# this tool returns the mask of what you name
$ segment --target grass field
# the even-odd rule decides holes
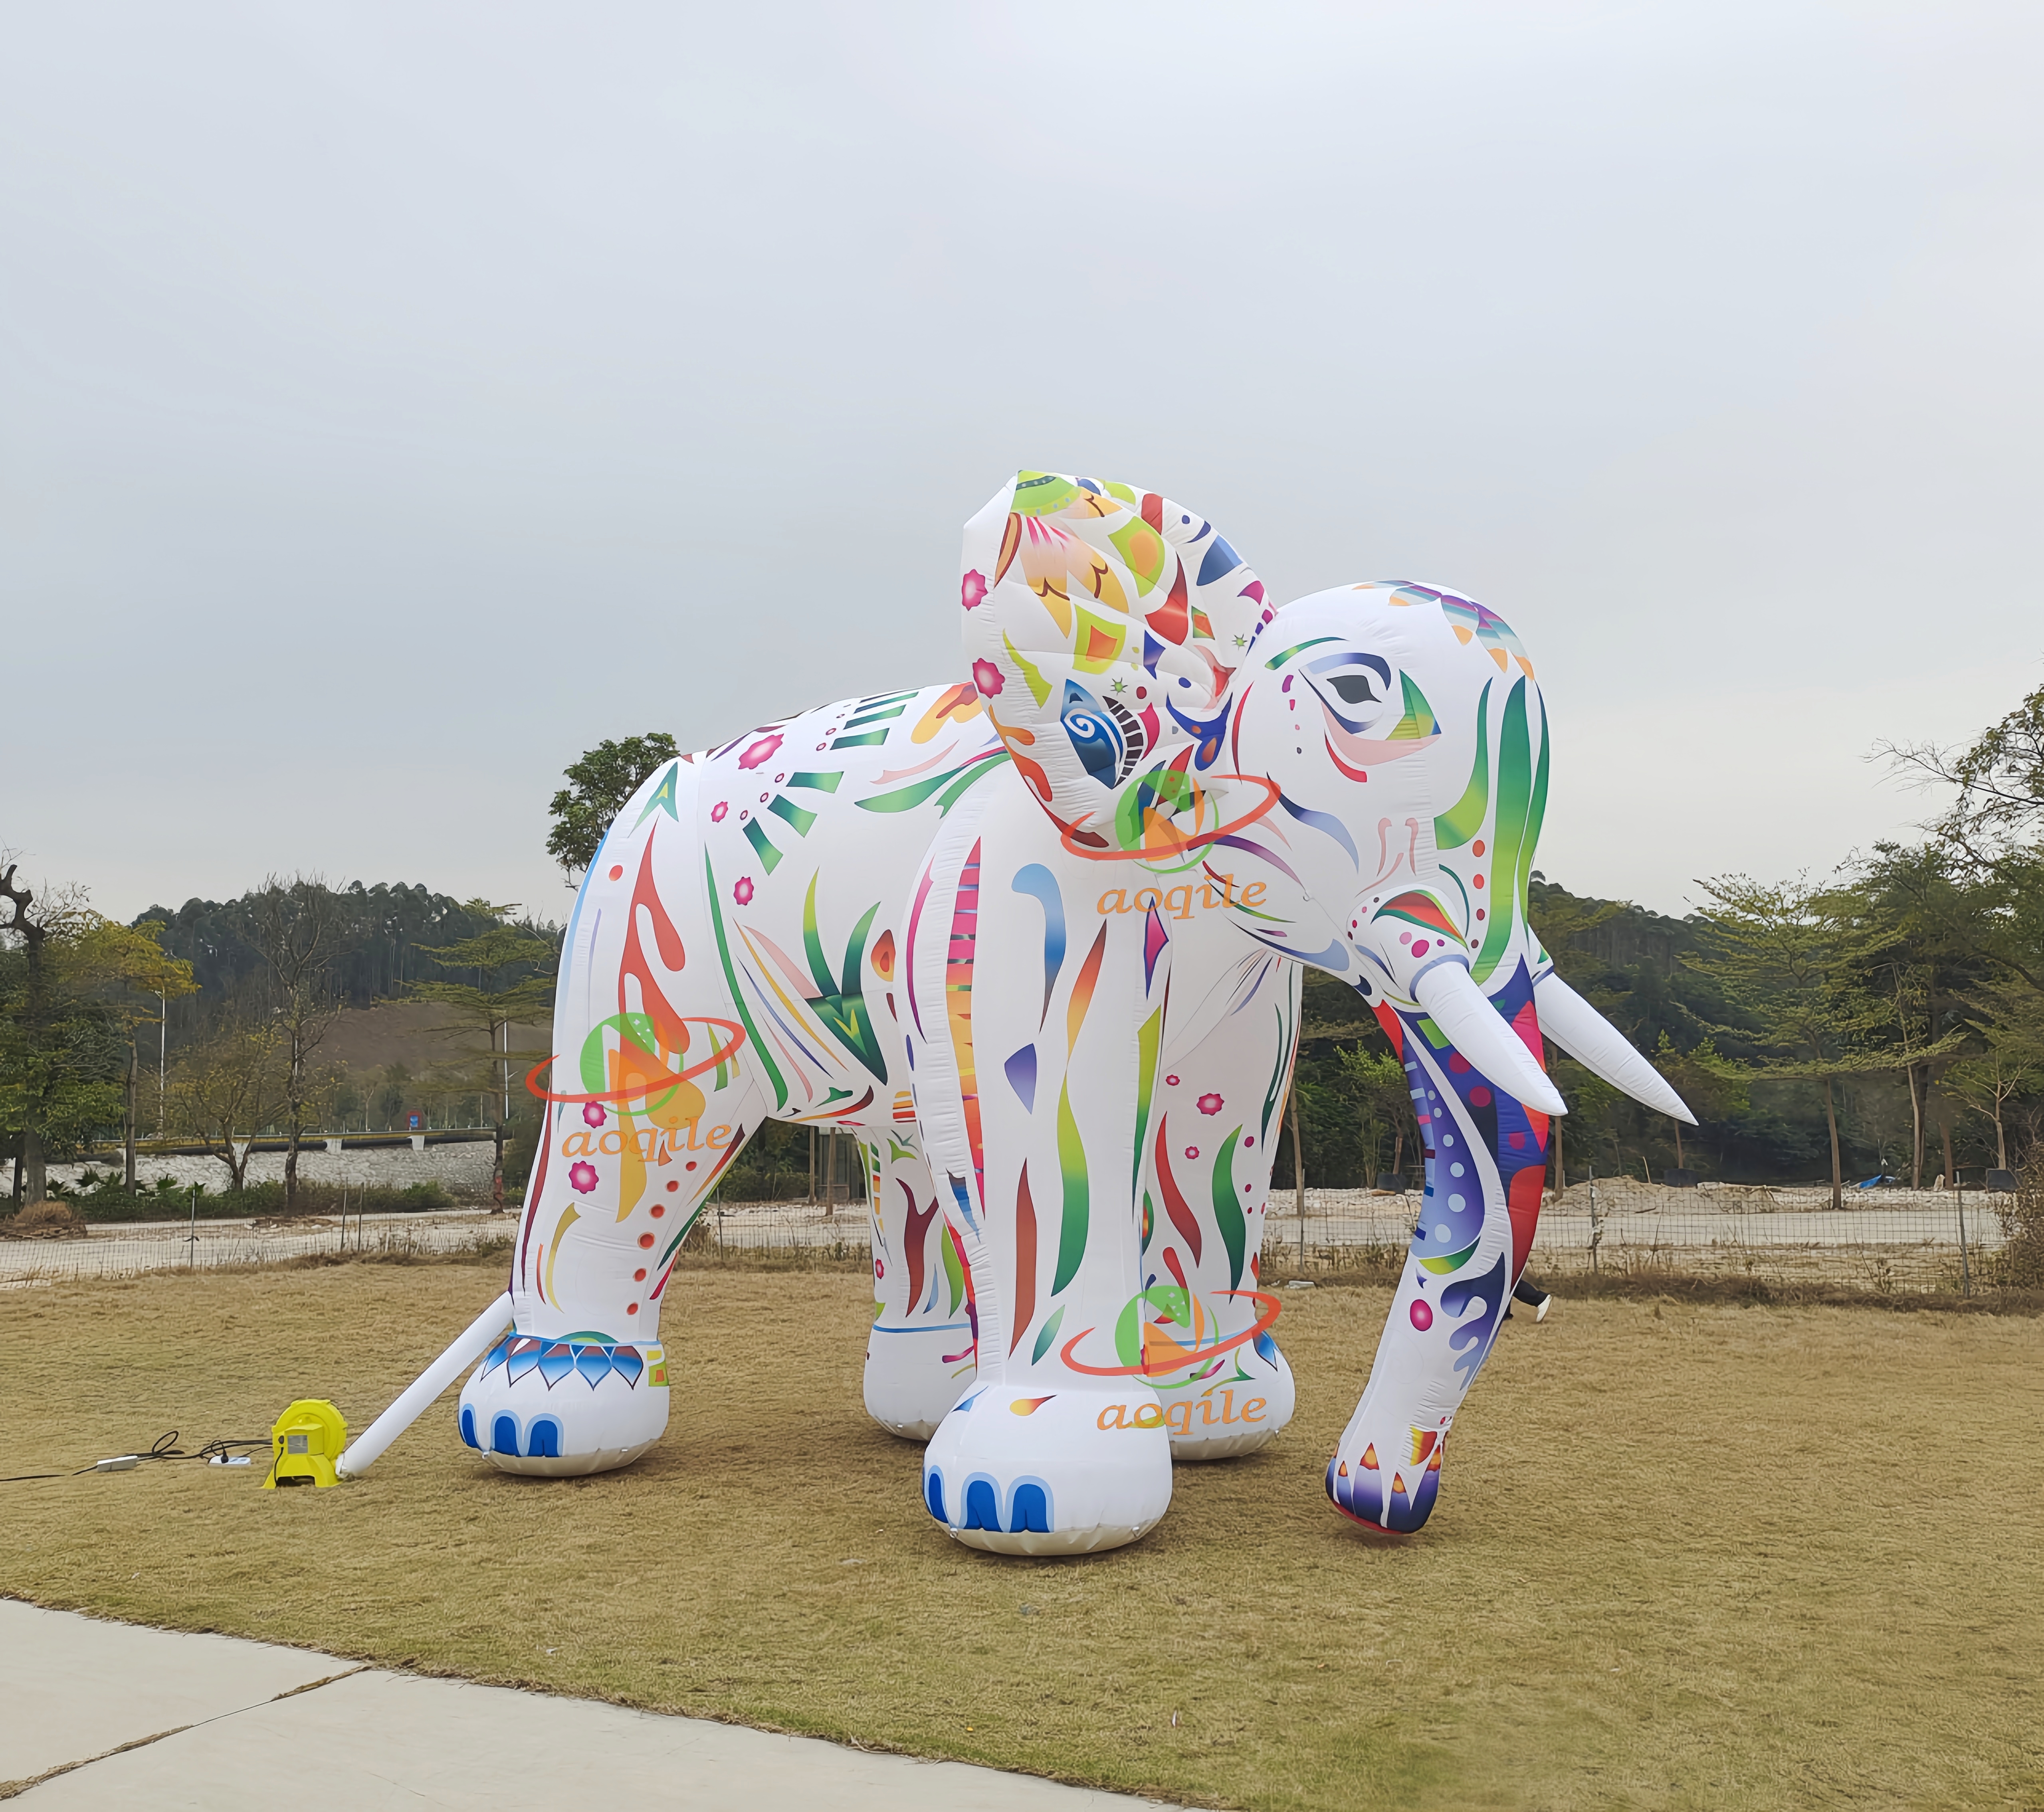
[[[1299,1419],[1273,1449],[1247,1461],[1181,1470],[1166,1522],[1136,1547],[1086,1561],[1018,1563],[953,1545],[918,1507],[918,1452],[872,1427],[859,1401],[867,1293],[857,1275],[718,1270],[677,1273],[663,1329],[686,1376],[664,1444],[632,1469],[579,1482],[511,1480],[459,1446],[443,1404],[359,1481],[331,1491],[263,1492],[260,1472],[182,1465],[6,1487],[0,1499],[0,1592],[164,1626],[314,1645],[351,1657],[821,1734],[1208,1802],[1262,1807],[2043,1806],[2044,1322],[2023,1318],[1579,1300],[1509,1326],[1457,1426],[1439,1511],[1420,1537],[1371,1538],[1327,1505],[1320,1472],[1364,1376],[1388,1297],[1375,1288],[1293,1292],[1279,1328],[1301,1381]],[[363,1265],[11,1292],[0,1300],[0,1473],[78,1465],[179,1428],[186,1441],[259,1434],[292,1397],[330,1395],[360,1427],[499,1287],[494,1269]]]

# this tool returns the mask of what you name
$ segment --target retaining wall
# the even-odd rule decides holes
[[[489,1195],[494,1163],[494,1144],[486,1140],[430,1146],[417,1151],[407,1146],[345,1149],[336,1154],[317,1145],[301,1150],[298,1172],[302,1180],[334,1185],[398,1187],[436,1181],[458,1199],[482,1199]],[[136,1170],[138,1187],[147,1189],[167,1176],[182,1188],[199,1182],[217,1193],[229,1186],[227,1167],[217,1158],[202,1156],[162,1157],[139,1154]],[[52,1193],[61,1196],[85,1168],[102,1177],[121,1175],[121,1161],[117,1154],[85,1165],[53,1165],[49,1167]],[[258,1151],[250,1159],[247,1175],[251,1183],[282,1180],[286,1153]]]

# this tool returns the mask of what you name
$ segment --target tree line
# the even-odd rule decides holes
[[[1701,1123],[1692,1130],[1642,1108],[1549,1044],[1546,1059],[1573,1111],[1556,1128],[1555,1185],[1597,1170],[1655,1180],[1669,1172],[1739,1180],[1827,1180],[1838,1205],[1846,1182],[1888,1176],[1912,1186],[2015,1169],[2044,1149],[2044,686],[1963,752],[1891,744],[1880,751],[1896,769],[1945,790],[1946,806],[1916,839],[1884,843],[1827,876],[1767,881],[1736,873],[1698,881],[1696,908],[1677,919],[1619,901],[1576,896],[1536,873],[1529,893],[1531,921],[1562,977],[1618,1025],[1688,1101]],[[1294,1094],[1308,1181],[1340,1187],[1406,1166],[1420,1145],[1402,1072],[1379,1029],[1339,982],[1309,975]],[[1280,1153],[1279,1182],[1293,1184],[1294,1146]]]
[[[526,1108],[522,1068],[541,1054],[513,1048],[513,1028],[549,1015],[561,931],[484,900],[459,902],[421,887],[330,886],[317,877],[275,877],[225,904],[194,900],[175,913],[157,907],[124,927],[90,910],[79,889],[30,887],[11,862],[0,877],[0,1133],[13,1161],[10,1200],[16,1208],[47,1196],[48,1164],[74,1157],[92,1141],[119,1137],[125,1153],[121,1191],[134,1195],[137,1142],[149,1131],[198,1143],[221,1161],[231,1192],[246,1188],[250,1140],[259,1135],[284,1138],[286,1211],[299,1207],[299,1160],[305,1138],[362,1098],[355,1080],[324,1054],[328,1033],[341,1012],[396,997],[440,1004],[450,1054],[417,1083],[431,1093],[474,1095],[496,1133],[498,1188],[501,1192],[505,1141]]]
[[[328,889],[314,881],[321,894],[321,934],[332,953],[325,966],[328,988],[336,1000],[352,1009],[405,997],[414,984],[437,979],[444,969],[440,958],[451,944],[484,935],[504,922],[509,910],[481,900],[459,901],[422,885],[351,883]],[[271,967],[265,953],[274,928],[262,921],[274,904],[275,881],[225,902],[194,899],[176,909],[152,904],[134,922],[159,925],[159,941],[167,955],[190,963],[197,992],[171,1006],[168,1033],[172,1043],[203,1028],[218,1015],[219,1004],[248,986],[264,986]],[[559,937],[552,927],[528,923],[530,935]]]
[[[1944,790],[1945,807],[1916,839],[1882,843],[1828,876],[1762,881],[1740,873],[1700,880],[1696,909],[1677,919],[1626,902],[1578,896],[1535,873],[1531,921],[1562,976],[1618,1025],[1689,1103],[1700,1124],[1690,1131],[1646,1111],[1550,1044],[1546,1061],[1573,1107],[1552,1144],[1556,1188],[1589,1173],[1699,1175],[1737,1180],[1828,1180],[1837,1204],[1847,1182],[1885,1175],[1911,1184],[2017,1167],[2044,1150],[2044,685],[1963,751],[1901,744],[1880,751],[1896,768]],[[319,1057],[336,1014],[391,997],[436,1000],[493,1054],[451,1058],[433,1083],[484,1096],[498,1132],[498,1177],[525,1099],[510,1030],[548,1012],[561,930],[485,900],[459,901],[418,886],[329,887],[314,877],[272,877],[237,900],[153,908],[126,927],[93,913],[76,890],[34,891],[0,862],[0,1132],[13,1157],[16,1204],[46,1191],[46,1165],[112,1131],[125,1134],[131,1190],[145,1027],[176,1053],[175,1080],[161,1104],[163,1128],[208,1142],[240,1187],[249,1134],[272,1128],[287,1138],[287,1199],[294,1200],[298,1144],[343,1096],[359,1111],[361,1092]],[[1378,1025],[1343,985],[1310,973],[1277,1181],[1343,1187],[1415,1170],[1421,1146],[1403,1070]],[[603,743],[568,768],[551,804],[548,851],[574,881],[631,793],[678,751],[672,736],[659,731]]]

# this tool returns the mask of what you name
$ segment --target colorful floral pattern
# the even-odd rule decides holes
[[[1262,584],[1205,519],[1155,493],[1094,478],[1025,471],[966,527],[966,578],[993,574],[964,632],[966,653],[1002,674],[1003,687],[980,689],[1001,706],[991,717],[1020,773],[1071,847],[1105,854],[1156,853],[1162,860],[1193,854],[1196,840],[1224,832],[1223,800],[1204,777],[1216,770],[1229,716],[1229,681],[1266,611]]]

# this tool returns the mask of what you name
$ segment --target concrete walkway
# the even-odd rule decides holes
[[[920,1761],[690,1718],[653,1715],[605,1704],[384,1672],[313,1652],[120,1625],[0,1599],[0,1797],[17,1795],[35,1811],[193,1808],[224,1812],[295,1805],[371,1808],[459,1807],[504,1812],[612,1803],[766,1812],[826,1806],[852,1812],[1124,1812],[1151,1803],[959,1764]]]

